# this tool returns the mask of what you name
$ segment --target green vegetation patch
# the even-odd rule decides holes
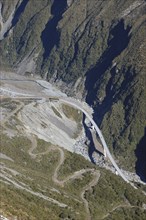
[[[83,116],[81,111],[74,108],[65,104],[62,104],[63,113],[67,116],[65,117],[67,117],[71,119],[72,119],[78,123],[82,121],[82,116]]]
[[[69,175],[70,175],[79,170],[89,168],[96,168],[96,166],[90,162],[80,155],[79,155],[75,153],[65,152],[65,159],[62,166],[60,167],[59,174],[59,179],[63,179]]]
[[[7,185],[1,183],[1,210],[2,208],[4,214],[9,217],[17,217],[18,219],[29,220],[37,220],[39,219],[44,220],[48,219],[48,215],[50,220],[60,220],[59,216],[62,212],[65,215],[69,214],[70,210],[67,209],[69,208],[61,208],[56,205],[55,205],[36,196],[34,196],[27,192],[22,190],[16,189],[15,187]],[[74,214],[70,213],[70,217]]]
[[[146,218],[146,209],[145,211],[140,208],[128,207],[128,204],[127,207],[117,207],[117,209],[112,211],[108,216],[103,219],[106,220],[112,220],[110,219],[115,220],[121,220],[125,219],[130,220],[136,219],[137,220],[145,220]]]
[[[73,136],[73,138],[77,138],[80,133],[81,129],[82,131],[82,125],[83,127],[82,123],[83,115],[81,111],[74,108],[68,105],[64,104],[62,104],[62,108],[63,112],[65,115],[67,117],[73,120],[77,123],[77,129]]]
[[[73,179],[69,181],[67,181],[69,182],[65,184],[66,191],[70,194],[72,194],[76,196],[77,197],[79,196],[81,200],[81,194],[84,188],[89,185],[91,181],[92,181],[94,177],[90,171],[88,172],[87,172],[83,174],[81,174],[83,175],[75,179]]]
[[[62,118],[62,117],[58,110],[53,106],[51,106],[52,109],[55,114],[60,118]]]
[[[16,216],[20,219],[35,220],[39,219],[46,220],[50,215],[49,219],[53,220],[66,219],[84,220],[87,214],[85,210],[84,204],[81,198],[81,194],[86,186],[95,178],[91,171],[87,172],[75,179],[72,179],[66,182],[63,187],[53,182],[52,177],[60,159],[60,154],[57,149],[49,152],[44,155],[39,155],[34,159],[27,153],[32,143],[27,138],[23,137],[8,138],[6,135],[1,135],[1,152],[14,160],[13,162],[8,160],[3,159],[2,161],[6,167],[16,171],[21,174],[14,175],[10,170],[5,169],[5,172],[10,175],[10,179],[27,188],[31,189],[32,191],[37,192],[68,205],[68,208],[62,208],[27,192],[21,189],[18,189],[12,185],[8,185],[2,182],[1,185],[1,209],[4,214],[9,217],[12,216]],[[134,189],[128,184],[122,181],[121,178],[103,169],[97,169],[101,171],[101,176],[97,185],[86,191],[85,196],[86,200],[88,201],[92,219],[100,219],[104,217],[108,219],[116,219],[116,215],[121,219],[128,216],[129,212],[129,219],[138,215],[144,220],[145,212],[141,207],[146,203],[146,198],[140,191]],[[98,167],[85,160],[82,156],[65,151],[65,160],[58,172],[59,176],[58,178],[63,180],[77,171],[88,168],[96,169]],[[38,140],[38,148],[36,152],[41,153],[49,148],[50,144],[42,140]],[[128,207],[122,207],[118,209],[114,208],[121,205],[128,205]],[[131,210],[129,205],[134,207]]]
[[[138,209],[142,209],[145,216],[146,218],[146,212],[142,208],[142,204],[146,204],[146,198],[144,194],[130,186],[131,185],[124,182],[123,181],[119,176],[115,176],[115,175],[108,171],[104,170],[105,171],[100,174],[102,174],[97,185],[93,187],[92,186],[92,191],[87,191],[86,194],[86,198],[89,202],[89,205],[93,219],[114,219],[111,214],[115,209],[118,214],[119,218],[116,219],[125,219],[126,219],[127,214],[126,212],[123,216],[124,213],[117,211],[125,208],[125,210],[133,209],[133,213]],[[133,214],[129,212],[131,214],[128,219],[132,219]],[[111,218],[107,218],[107,216],[110,216]],[[135,217],[137,216],[135,213]]]
[[[46,152],[49,148],[49,147],[53,145],[49,142],[47,142],[41,139],[37,139],[37,148],[32,152],[35,154]]]

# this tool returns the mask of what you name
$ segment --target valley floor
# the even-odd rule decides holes
[[[141,219],[145,219],[146,213],[146,201],[141,191],[136,191],[128,184],[123,182],[120,177],[93,164],[89,161],[88,152],[88,148],[84,142],[81,143],[84,158],[74,152],[74,148],[81,138],[86,140],[84,131],[81,125],[82,121],[82,115],[79,111],[58,103],[56,96],[60,97],[61,92],[56,92],[58,90],[50,86],[51,93],[55,92],[55,99],[52,95],[50,103],[45,103],[46,97],[46,87],[49,85],[45,82],[39,81],[45,88],[45,92],[38,86],[34,87],[33,80],[26,83],[22,83],[16,82],[16,75],[7,74],[2,78],[7,77],[7,81],[1,80],[1,138],[1,152],[0,156],[1,162],[1,202],[0,213],[10,219],[31,219],[29,220],[39,219],[46,220],[50,214],[51,220],[60,219],[88,219],[114,219],[113,215],[125,216],[136,211]],[[135,197],[135,201],[131,200],[131,193]],[[15,76],[13,80],[10,77]],[[42,98],[36,98],[37,95]],[[56,135],[51,137],[54,133]]]

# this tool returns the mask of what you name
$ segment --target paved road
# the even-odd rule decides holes
[[[72,99],[68,97],[64,98],[60,97],[57,97],[58,100],[63,103],[67,104],[76,108],[83,112],[92,124],[94,127],[99,137],[108,157],[118,173],[122,178],[125,181],[129,183],[129,181],[122,172],[116,163],[109,150],[106,143],[101,131],[93,119],[91,115],[89,115],[89,114],[82,106],[83,104],[81,102],[77,101],[74,99]],[[44,86],[41,86],[43,85],[34,80],[26,80],[28,83],[28,81],[32,82],[32,81],[44,88]],[[3,80],[8,81],[13,79],[0,79],[1,80]],[[19,81],[25,82],[25,80],[16,80]],[[43,97],[38,97],[41,98],[43,99]],[[8,90],[9,92],[11,91],[9,90]],[[19,93],[15,94],[18,95],[18,94]],[[35,96],[32,97],[35,98]],[[38,98],[37,95],[36,98]],[[14,79],[13,81],[15,81]],[[30,96],[29,97],[30,99]],[[49,97],[48,98],[49,100]]]
[[[91,116],[82,108],[76,104],[71,102],[64,98],[62,98],[58,99],[62,102],[72,106],[78,109],[83,112],[92,124],[94,127],[97,133],[98,134],[104,148],[108,156],[108,157],[115,168],[120,176],[127,182],[129,183],[128,179],[125,176],[120,169],[116,163],[109,150],[106,143],[101,131],[98,127],[97,125]]]

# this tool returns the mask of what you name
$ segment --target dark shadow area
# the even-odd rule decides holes
[[[12,20],[12,24],[10,28],[5,34],[4,37],[7,37],[9,30],[15,26],[17,23],[21,15],[24,11],[27,4],[29,0],[23,0],[22,2],[17,9]]]
[[[89,105],[93,105],[93,104],[96,99],[96,95],[98,88],[98,80],[100,83],[101,78],[107,69],[112,65],[112,61],[119,55],[120,55],[123,50],[128,46],[131,37],[129,34],[131,27],[127,26],[125,30],[124,24],[124,20],[121,20],[110,32],[108,42],[108,47],[107,49],[102,55],[98,61],[95,67],[94,67],[87,72],[86,77],[85,87],[88,92],[87,94],[86,101]]]
[[[94,145],[94,144],[91,132],[90,131],[89,126],[88,128],[86,124],[85,123],[85,119],[86,117],[83,113],[83,124],[85,131],[86,137],[89,139],[90,143],[88,150],[88,154],[91,161],[91,162],[95,164],[93,157],[93,152],[95,152],[99,154],[101,153],[97,151]]]
[[[135,167],[137,175],[141,178],[142,181],[146,182],[146,127],[145,129],[145,133],[143,137],[140,141],[138,145],[136,151],[135,149],[135,154],[137,158],[136,166]]]
[[[54,0],[51,10],[51,13],[53,16],[54,17],[50,20],[48,22],[45,27],[45,28],[42,33],[41,38],[44,50],[43,59],[44,57],[44,59],[48,57],[52,49],[55,45],[58,45],[60,36],[59,30],[58,32],[57,28],[58,22],[61,20],[62,16],[62,15],[67,7],[67,0]]]
[[[110,71],[111,76],[107,84],[106,89],[106,95],[102,103],[103,104],[97,105],[96,109],[98,113],[98,124],[100,125],[101,122],[104,116],[110,109],[113,103],[117,102],[118,99],[119,101],[119,97],[122,96],[123,92],[130,90],[131,86],[132,86],[131,83],[133,80],[134,75],[133,72],[134,71],[130,66],[126,69],[123,68],[122,71],[123,77],[124,75],[123,81],[120,86],[121,87],[117,89],[116,86],[112,86],[114,85],[114,81],[116,72],[116,68],[114,66]],[[123,105],[127,107],[127,103],[125,101]],[[119,73],[119,77],[120,79],[120,75]],[[127,119],[127,117],[124,118]],[[96,115],[96,110],[95,113]],[[97,90],[96,91],[97,93]]]
[[[21,15],[24,11],[27,4],[29,0],[23,0],[19,7],[17,9],[15,13],[14,17],[12,21],[12,27],[14,27],[17,23]]]

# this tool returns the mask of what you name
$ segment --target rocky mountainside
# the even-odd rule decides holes
[[[1,29],[0,38],[1,42],[0,47],[0,52],[1,68],[5,69],[11,68],[20,74],[37,74],[57,85],[69,94],[86,100],[94,109],[94,117],[96,121],[101,128],[109,146],[122,166],[131,170],[135,169],[143,179],[146,179],[146,145],[146,136],[145,132],[146,122],[145,112],[146,106],[146,30],[146,1],[142,0],[104,0],[106,1],[98,0],[37,0],[0,0],[0,25]]]
[[[21,76],[11,72],[10,73],[2,71],[1,76],[8,78],[0,81],[1,86],[0,107],[1,111],[0,124],[0,204],[0,220],[14,220],[18,219],[23,220],[66,220],[64,219],[81,220],[89,219],[96,220],[115,220],[119,219],[138,220],[146,220],[146,186],[140,181],[132,178],[133,174],[128,173],[128,178],[131,182],[131,184],[124,181],[120,176],[116,175],[109,161],[104,159],[104,166],[101,166],[101,157],[97,151],[94,152],[94,159],[96,155],[97,164],[91,164],[88,141],[82,122],[88,127],[88,132],[91,128],[90,124],[84,121],[81,111],[62,102],[60,98],[66,96],[49,83],[43,80],[31,80],[27,77]],[[55,92],[55,98],[50,95]],[[133,186],[137,187],[136,190]],[[73,98],[68,98],[74,100]]]

